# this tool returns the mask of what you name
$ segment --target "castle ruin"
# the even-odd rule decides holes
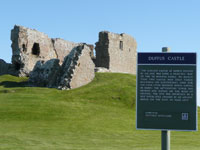
[[[95,47],[96,53],[96,59],[95,61],[96,67],[102,67],[106,68],[111,72],[120,72],[125,73],[136,74],[136,67],[137,51],[136,53],[137,44],[135,40],[135,39],[128,35],[123,33],[124,34],[117,34],[105,31],[99,33],[99,40],[96,44],[96,49]]]
[[[99,40],[96,44],[95,51],[96,49],[96,57],[93,51],[94,46],[90,44],[80,43],[76,43],[57,38],[50,38],[45,34],[38,31],[20,26],[16,26],[11,30],[12,52],[12,64],[9,64],[4,61],[0,59],[0,75],[5,74],[9,74],[17,76],[29,76],[29,83],[34,86],[53,87],[60,89],[67,89],[76,88],[91,82],[94,77],[94,70],[100,70],[97,68],[105,68],[109,72],[118,72],[136,74],[136,52],[137,44],[134,38],[126,34],[117,34],[105,31],[99,33]]]
[[[72,49],[70,53],[65,57],[63,62],[61,66],[60,67],[59,61],[61,60],[57,59],[51,59],[45,62],[40,60],[36,64],[34,68],[30,73],[29,82],[32,85],[44,87],[48,87],[62,89],[62,90],[67,89],[71,89],[79,87],[84,85],[87,84],[92,81],[95,75],[94,74],[94,70],[95,66],[91,58],[90,53],[90,49],[86,44],[82,44]]]
[[[42,60],[42,61],[46,61],[55,58],[60,60],[60,65],[64,61],[64,57],[68,55],[73,48],[79,45],[78,43],[70,42],[62,39],[56,38],[50,38],[45,34],[41,32],[31,29],[20,26],[16,26],[11,30],[12,50],[13,55],[12,56],[12,63],[15,69],[18,76],[29,76],[29,74],[33,69],[37,61]]]

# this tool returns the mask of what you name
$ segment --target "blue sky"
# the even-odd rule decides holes
[[[10,36],[10,31],[14,26],[15,24],[36,29],[49,35],[49,37],[55,38],[57,37],[76,42],[84,42],[94,44],[98,39],[98,32],[104,30],[119,33],[125,33],[129,34],[135,38],[138,44],[138,52],[160,52],[162,47],[166,46],[170,47],[172,52],[196,52],[199,56],[200,46],[200,0],[120,0],[51,0],[1,0],[0,5],[0,58],[10,62],[12,54]],[[200,93],[200,83],[198,80],[198,93]],[[198,60],[198,77],[199,75],[199,62]]]

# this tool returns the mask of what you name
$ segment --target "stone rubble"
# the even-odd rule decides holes
[[[103,72],[101,73],[106,72],[110,72],[110,70],[106,68],[102,67],[95,67],[95,72]]]
[[[63,90],[76,88],[84,85],[87,84],[92,81],[95,75],[94,72],[94,68],[95,66],[90,56],[90,48],[86,45],[83,44],[76,47],[72,49],[72,51],[66,56],[62,65],[61,67],[59,64],[59,60],[57,59],[52,59],[45,62],[39,61],[36,64],[33,70],[30,74],[29,82],[34,86],[40,86],[53,88],[57,88]]]
[[[41,60],[37,62],[32,72],[30,72],[29,83],[32,85],[42,87],[54,87],[57,77],[58,73],[60,70],[59,59],[52,59],[45,62]]]

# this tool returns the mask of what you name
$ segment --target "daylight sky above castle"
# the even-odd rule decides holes
[[[106,30],[117,33],[126,33],[134,37],[138,44],[138,52],[161,52],[161,48],[166,46],[170,47],[172,52],[196,52],[199,58],[200,52],[200,0],[27,0],[2,0],[0,3],[0,17],[1,21],[0,32],[0,58],[10,63],[12,54],[10,36],[10,31],[14,26],[16,24],[35,29],[45,33],[50,37],[54,38],[58,37],[67,40],[77,42],[82,42],[94,44],[98,41],[98,32],[101,31]],[[198,61],[198,77],[200,76],[200,71],[199,60]],[[198,94],[200,92],[200,83],[198,78]],[[200,101],[199,97],[198,103],[200,106]]]

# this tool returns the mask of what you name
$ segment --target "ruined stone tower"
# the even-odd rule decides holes
[[[99,40],[96,44],[96,49],[95,47],[96,53],[96,59],[95,61],[96,67],[103,67],[109,69],[109,71],[114,72],[120,72],[127,73],[136,74],[136,59],[137,51],[136,53],[137,44],[134,38],[129,35],[122,33],[124,34],[117,34],[105,31],[99,33]]]
[[[55,58],[60,59],[60,63],[61,65],[63,61],[65,56],[67,56],[74,47],[79,45],[79,44],[71,42],[56,38],[57,39],[52,39],[50,38],[45,34],[38,31],[20,26],[19,26],[14,25],[14,29],[11,30],[12,50],[13,55],[12,56],[12,63],[16,71],[16,75],[21,76],[29,76],[30,71],[32,71],[34,66],[35,66],[36,62],[40,60],[45,61]]]

